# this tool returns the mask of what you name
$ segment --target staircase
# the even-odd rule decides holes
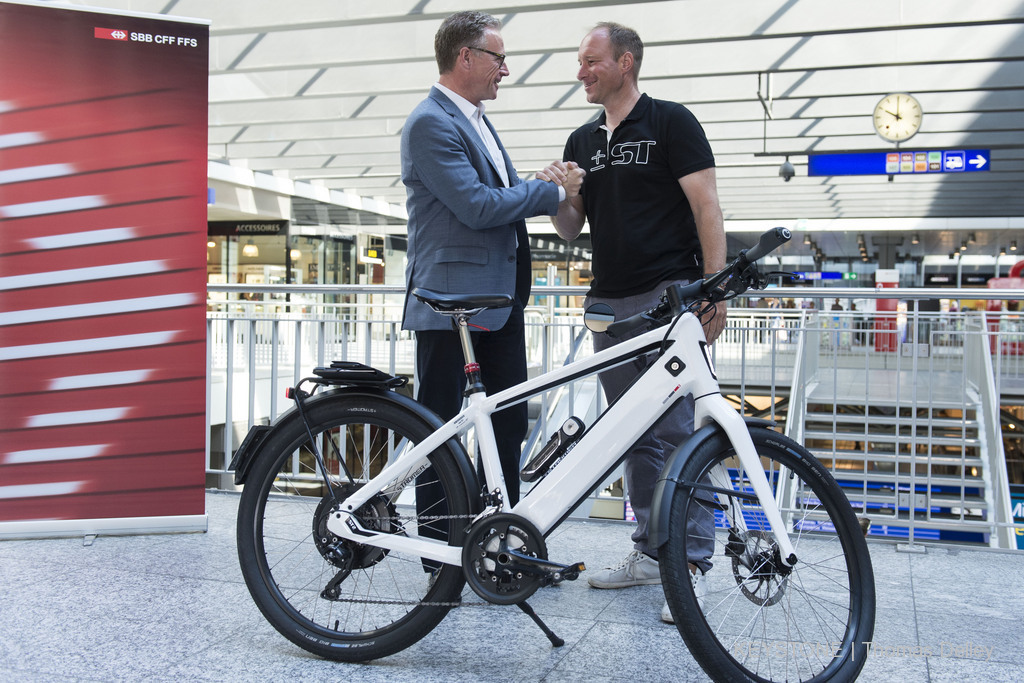
[[[813,390],[805,407],[803,442],[833,473],[855,508],[864,512],[873,520],[872,535],[900,538],[909,537],[908,520],[914,518],[914,537],[920,540],[942,540],[989,545],[988,533],[965,531],[964,522],[987,522],[991,500],[978,418],[981,407],[977,396],[970,393],[961,401],[944,401],[933,398],[926,406],[913,407],[874,397],[869,406],[864,402],[816,402]]]
[[[983,319],[967,319],[952,350],[935,351],[935,345],[904,343],[888,349],[879,348],[871,334],[852,347],[834,343],[824,327],[810,324],[798,339],[785,433],[810,449],[832,472],[857,512],[872,519],[871,535],[900,539],[941,541],[1008,549],[1016,547],[999,416],[999,403]]]

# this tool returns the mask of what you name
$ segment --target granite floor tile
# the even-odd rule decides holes
[[[566,644],[554,648],[536,625],[514,606],[492,606],[466,588],[462,607],[453,611],[431,634],[395,655],[362,665],[321,660],[288,641],[263,618],[242,583],[235,547],[236,493],[207,493],[207,533],[1,541],[0,551],[0,681],[90,681],[349,681],[386,682],[509,681],[710,681],[687,650],[677,630],[657,618],[664,598],[660,585],[601,591],[588,586],[585,572],[578,581],[539,590],[528,602]],[[899,552],[892,543],[873,541],[869,544],[876,582],[877,608],[875,634],[860,680],[918,682],[975,680],[1016,681],[1024,664],[1024,637],[1018,625],[1024,602],[1024,554],[930,545],[923,554]],[[584,562],[590,572],[618,563],[632,548],[630,523],[569,520],[546,539],[550,558],[564,562]]]

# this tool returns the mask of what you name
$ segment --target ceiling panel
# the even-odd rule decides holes
[[[728,231],[740,232],[783,220],[834,231],[827,243],[838,253],[856,253],[856,223],[884,219],[886,230],[903,224],[950,235],[906,245],[907,253],[921,255],[927,249],[952,249],[972,221],[1024,216],[1024,0],[860,0],[674,0],[635,2],[588,0],[501,2],[482,0],[472,4],[505,20],[503,35],[511,73],[487,111],[523,177],[561,155],[567,134],[596,114],[576,81],[576,51],[583,34],[598,20],[616,20],[636,28],[646,44],[640,87],[651,95],[688,104],[705,127],[719,163],[718,184]],[[293,0],[284,4],[275,0],[72,0],[78,4],[211,20],[210,158],[403,205],[406,194],[399,178],[399,137],[405,118],[437,77],[432,51],[433,36],[443,16],[467,5],[457,0]],[[807,177],[809,153],[895,150],[872,132],[871,109],[884,94],[900,91],[915,93],[925,112],[922,129],[904,149],[990,148],[991,172],[888,179],[883,176]],[[1012,237],[990,222],[970,247],[992,251]],[[778,166],[788,155],[798,174],[787,183],[778,176]],[[545,231],[546,220],[536,219],[530,230]]]

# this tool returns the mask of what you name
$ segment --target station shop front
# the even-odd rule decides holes
[[[331,226],[320,226],[316,234],[310,234],[305,226],[295,226],[286,220],[272,221],[209,221],[206,251],[208,284],[267,285],[299,286],[304,285],[380,285],[405,286],[407,239],[404,234],[376,234]],[[580,249],[571,249],[537,239],[534,247],[533,280],[535,285],[586,286],[590,281],[588,253]],[[250,301],[295,303],[295,296],[286,294],[251,292],[234,293],[210,292],[211,301]],[[577,306],[582,304],[582,297],[558,297],[558,306]],[[321,300],[344,299],[344,295],[321,295]],[[543,297],[535,297],[534,304],[545,305],[548,301]]]

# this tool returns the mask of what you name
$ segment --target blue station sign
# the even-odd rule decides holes
[[[990,150],[933,150],[929,151],[907,151],[822,154],[810,154],[808,160],[808,176],[816,176],[928,174],[988,171],[990,167]]]

